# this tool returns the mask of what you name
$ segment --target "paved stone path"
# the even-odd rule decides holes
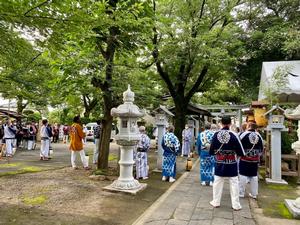
[[[197,160],[197,164],[193,167],[192,171],[184,174],[174,183],[166,193],[162,196],[139,218],[135,221],[134,225],[139,225],[143,224],[152,225],[226,225],[254,225],[256,224],[251,213],[248,198],[241,199],[241,203],[243,208],[241,211],[232,211],[231,206],[228,181],[224,185],[223,195],[220,208],[213,208],[209,203],[212,197],[212,187],[208,186],[201,186],[199,180],[199,163]]]

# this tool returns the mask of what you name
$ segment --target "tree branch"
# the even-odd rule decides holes
[[[206,64],[202,69],[195,83],[189,91],[185,97],[185,101],[188,102],[189,102],[192,97],[197,91],[204,78],[208,71],[208,67]]]
[[[98,78],[94,77],[92,77],[91,82],[91,84],[95,87],[100,88],[102,91],[104,89],[104,85],[102,81]]]
[[[26,15],[28,14],[32,11],[38,8],[39,8],[44,5],[48,4],[51,0],[47,0],[34,7],[30,9],[24,13],[24,16],[28,16]]]
[[[204,12],[204,7],[206,2],[207,1],[203,0],[202,3],[200,12],[199,19],[202,19]]]
[[[152,42],[154,46],[154,48],[152,52],[152,55],[154,59],[157,70],[157,71],[161,77],[165,82],[171,95],[171,96],[175,97],[176,95],[175,89],[173,84],[169,76],[163,69],[161,65],[161,61],[159,59],[159,52],[157,47],[158,43],[158,33],[156,27],[153,27],[153,37]],[[154,15],[156,12],[156,4],[155,0],[153,0],[153,7]]]

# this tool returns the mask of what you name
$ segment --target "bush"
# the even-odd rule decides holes
[[[291,144],[296,141],[297,141],[297,134],[294,130],[293,132],[282,132],[282,133],[281,150],[282,154],[292,154],[290,153],[294,150],[291,148]]]

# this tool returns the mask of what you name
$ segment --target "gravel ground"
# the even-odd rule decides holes
[[[19,152],[11,162],[19,165],[14,169],[19,170],[21,166],[26,167],[32,166],[41,168],[41,172],[28,173],[4,176],[0,177],[0,224],[10,225],[11,224],[67,224],[65,225],[74,224],[123,224],[130,224],[137,218],[162,194],[170,187],[170,183],[161,181],[161,174],[152,172],[149,179],[145,181],[140,181],[148,184],[147,189],[135,196],[103,191],[102,187],[111,184],[112,180],[118,178],[115,176],[111,176],[104,180],[99,181],[90,178],[92,171],[86,171],[82,169],[74,170],[70,168],[69,157],[69,153],[64,145],[58,144],[53,146],[56,151],[56,155],[53,160],[44,164],[37,160],[39,154],[37,150],[32,152]],[[156,154],[153,149],[149,154],[150,170],[154,169],[156,164]],[[184,171],[185,159],[179,157],[177,161],[178,165],[179,177]],[[113,146],[111,153],[117,155],[118,147]],[[4,164],[8,163],[3,160],[0,164],[2,170],[6,168]],[[110,166],[115,167],[117,159],[110,162]],[[92,144],[89,142],[88,152],[92,149]],[[8,169],[13,171],[13,166]]]

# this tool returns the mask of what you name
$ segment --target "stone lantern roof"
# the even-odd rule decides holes
[[[134,104],[133,105],[134,99],[134,92],[131,91],[130,86],[131,85],[128,85],[128,89],[123,93],[123,101],[124,103],[120,105],[116,108],[112,108],[111,111],[111,115],[115,117],[125,117],[136,118],[141,117],[145,115],[145,113],[142,109],[141,111],[138,106]]]

